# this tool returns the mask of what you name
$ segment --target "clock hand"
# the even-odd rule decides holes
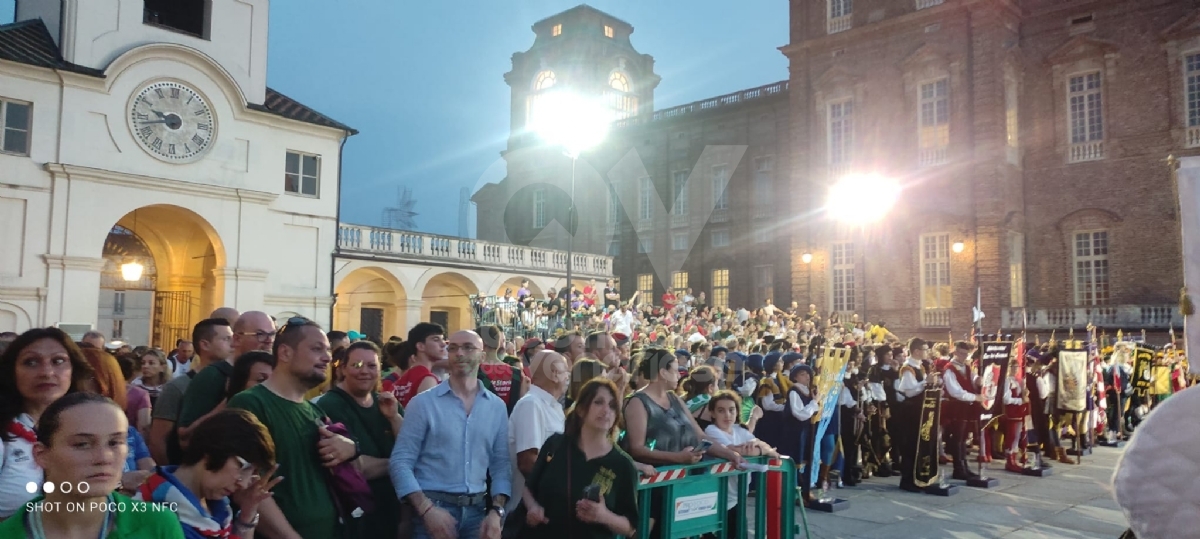
[[[166,124],[171,122],[168,120],[163,120],[151,121],[147,120],[149,121],[145,121],[139,122],[143,125],[152,124]]]
[[[157,115],[160,119],[166,119],[166,115],[164,113],[151,109],[151,113],[152,112]]]

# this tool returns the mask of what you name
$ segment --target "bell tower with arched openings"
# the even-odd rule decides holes
[[[537,136],[528,131],[538,113],[538,103],[548,92],[566,90],[603,99],[612,108],[615,120],[653,112],[653,94],[661,78],[654,73],[654,59],[649,55],[639,53],[631,44],[632,25],[585,4],[576,7],[536,22],[532,27],[536,37],[531,49],[513,54],[511,71],[505,74],[505,80],[511,89],[511,121],[508,151],[537,144]]]

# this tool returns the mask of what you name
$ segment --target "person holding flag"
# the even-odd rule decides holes
[[[956,342],[951,362],[943,373],[944,389],[944,407],[945,419],[948,426],[945,439],[953,460],[953,479],[960,480],[978,479],[978,475],[971,471],[967,463],[967,448],[966,439],[972,428],[978,421],[982,412],[981,405],[984,399],[975,386],[975,377],[972,367],[966,363],[975,348],[973,344],[963,341]],[[988,447],[982,446],[981,452],[989,451]]]

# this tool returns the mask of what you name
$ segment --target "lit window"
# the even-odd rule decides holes
[[[943,309],[951,307],[950,259],[950,242],[948,234],[933,234],[920,236],[921,292],[921,308],[926,309]]]
[[[1108,244],[1107,231],[1078,232],[1074,235],[1075,295],[1075,304],[1080,305],[1103,305],[1109,302],[1109,283]]]
[[[1010,297],[1010,307],[1024,307],[1026,301],[1025,296],[1024,259],[1024,235],[1020,233],[1009,233],[1008,237],[1009,243]]]
[[[632,83],[627,75],[619,71],[614,71],[609,78],[609,89],[605,94],[607,101],[613,112],[616,119],[623,119],[637,114],[638,100],[632,92]]]
[[[712,168],[713,201],[715,201],[714,210],[722,210],[728,208],[728,200],[726,190],[728,183],[727,169],[725,165],[717,165]]]
[[[29,147],[31,120],[31,104],[0,99],[0,126],[4,126],[0,131],[0,147],[4,152],[23,155],[28,155]]]
[[[729,269],[718,269],[712,271],[712,286],[711,303],[714,308],[724,308],[728,307],[729,301]]]
[[[1078,162],[1102,159],[1104,155],[1102,142],[1104,138],[1102,103],[1102,79],[1099,71],[1070,77],[1068,81],[1069,121],[1069,140],[1071,144],[1069,162]]]
[[[730,233],[728,229],[716,229],[711,231],[710,235],[711,239],[711,247],[717,248],[728,247],[730,244]]]
[[[856,310],[855,281],[855,261],[854,244],[850,242],[834,243],[831,250],[833,283],[832,292],[832,300],[833,310],[837,312],[847,312]]]
[[[546,193],[544,189],[536,189],[533,194],[533,228],[543,228],[546,224],[546,215],[545,211],[546,197]]]
[[[675,251],[686,251],[688,248],[688,233],[684,232],[680,232],[672,234],[672,249]]]
[[[316,197],[318,194],[320,156],[288,151],[286,155],[285,186],[285,192]]]
[[[549,89],[555,86],[556,82],[556,76],[554,72],[549,70],[543,70],[536,75],[532,84],[532,93],[527,97],[526,119],[527,125],[535,125],[537,117],[538,107],[539,102],[543,99]]]
[[[604,33],[605,37],[609,38],[613,38],[614,36],[614,31],[613,27],[606,25],[604,27]]]
[[[637,284],[639,300],[639,303],[649,305],[653,305],[654,301],[653,288],[653,274],[637,274]]]
[[[552,29],[551,33],[552,37],[556,37],[562,34],[562,26],[561,24],[557,24],[552,27]]]
[[[949,144],[949,118],[948,79],[944,78],[936,81],[919,85],[919,166],[931,166],[945,163],[948,156],[947,152]]]
[[[672,273],[672,287],[673,291],[676,295],[681,297],[686,291],[688,287],[689,273],[681,271]]]
[[[1005,77],[1005,102],[1006,124],[1006,143],[1008,151],[1008,159],[1012,164],[1017,164],[1019,143],[1019,121],[1018,98],[1018,89],[1016,77],[1009,75]]]

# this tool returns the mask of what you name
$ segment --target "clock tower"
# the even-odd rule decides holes
[[[538,104],[547,93],[565,89],[582,95],[603,98],[618,120],[653,111],[653,93],[661,78],[654,73],[654,59],[633,49],[630,39],[634,29],[629,23],[584,4],[536,22],[532,27],[536,40],[528,51],[515,53],[512,58],[513,68],[504,77],[511,90],[511,118],[509,151],[537,144],[536,135],[527,131],[538,113]]]
[[[189,47],[209,57],[222,67],[236,83],[248,103],[262,105],[266,98],[266,72],[269,0],[16,0],[16,22],[41,18],[67,62],[102,71],[118,57],[133,48],[150,43],[169,43]]]

